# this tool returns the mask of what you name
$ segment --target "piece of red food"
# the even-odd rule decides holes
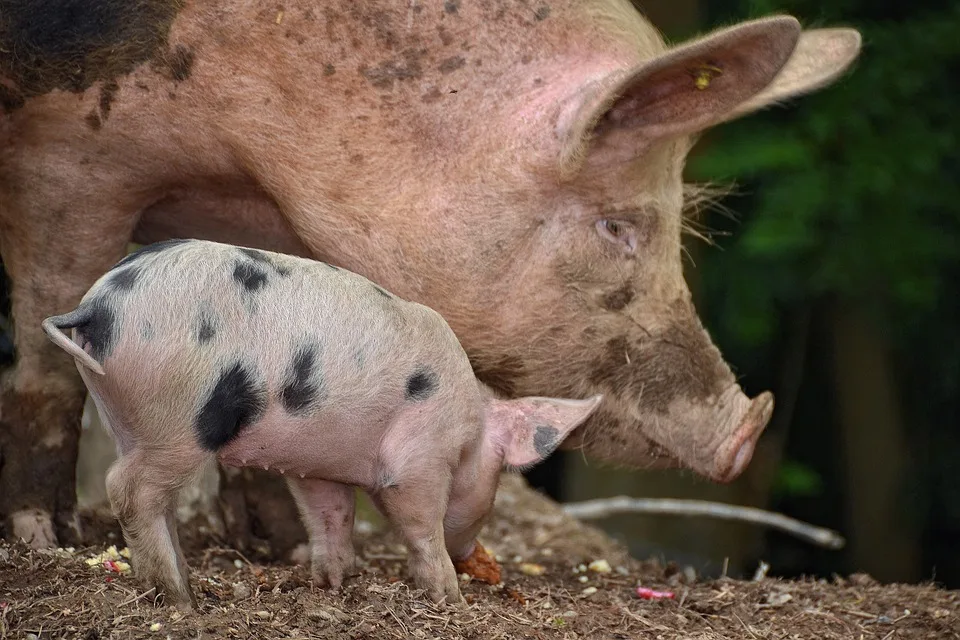
[[[649,600],[660,599],[674,599],[676,595],[672,592],[666,591],[657,591],[652,589],[641,587],[637,587],[636,590],[638,597]]]
[[[501,568],[494,558],[486,551],[482,545],[478,542],[475,546],[473,553],[467,558],[460,561],[454,562],[455,569],[458,574],[466,573],[476,580],[490,584],[496,584],[500,583],[501,577]]]

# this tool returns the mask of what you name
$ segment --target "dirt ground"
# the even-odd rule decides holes
[[[359,573],[337,594],[313,587],[307,568],[264,563],[225,547],[196,531],[182,531],[192,571],[192,585],[201,604],[198,611],[184,615],[171,607],[156,607],[128,572],[118,573],[90,559],[111,544],[124,548],[117,528],[102,511],[86,513],[87,527],[100,543],[83,549],[37,552],[18,544],[0,543],[0,638],[406,638],[671,638],[880,639],[919,638],[960,639],[960,593],[925,585],[880,585],[867,576],[855,575],[845,579],[790,581],[766,578],[759,581],[699,580],[687,569],[632,559],[600,531],[568,518],[554,503],[527,489],[520,477],[504,477],[494,515],[481,536],[482,543],[501,558],[503,582],[495,587],[475,580],[460,582],[467,603],[437,608],[406,584],[405,550],[391,531],[357,531]],[[647,600],[637,596],[636,586],[674,593],[672,599]],[[610,571],[578,570],[596,560],[606,560]]]

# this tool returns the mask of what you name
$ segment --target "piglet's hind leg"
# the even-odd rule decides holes
[[[112,465],[107,477],[107,491],[114,513],[120,522],[125,540],[131,551],[131,558],[136,576],[149,588],[155,586],[158,595],[162,594],[170,599],[167,603],[186,608],[196,607],[196,601],[189,586],[187,565],[178,541],[175,513],[177,496],[182,485],[191,479],[203,460],[184,469],[168,464],[170,460],[147,460],[145,455],[137,450],[123,456]]]
[[[336,590],[342,585],[344,578],[354,570],[355,554],[352,539],[355,509],[354,487],[325,480],[288,478],[288,484],[309,534],[311,553],[311,570],[314,577],[321,585]]]

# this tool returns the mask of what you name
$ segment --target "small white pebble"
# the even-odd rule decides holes
[[[243,599],[249,597],[251,594],[251,589],[245,583],[239,582],[233,584],[232,587],[234,597],[238,599]]]
[[[582,591],[582,596],[584,597],[588,597],[594,594],[598,591],[597,587],[591,586],[592,587],[588,587]]]
[[[549,548],[545,548],[540,551],[542,556],[547,557],[551,557],[553,554],[553,550]]]
[[[25,637],[26,640],[38,640],[38,636],[37,635],[32,633],[28,633]]]
[[[243,567],[243,562],[239,559],[235,559],[233,563],[235,567],[235,568],[240,569]]]
[[[459,575],[459,579],[461,582],[468,583],[470,582],[472,578],[470,574],[466,573],[462,573]]]
[[[582,575],[578,577],[579,582],[584,583],[588,582],[589,581],[589,577],[585,575]]]
[[[627,568],[621,565],[616,567],[616,572],[620,575],[625,576],[629,575],[629,572]]]
[[[272,617],[272,615],[269,611],[263,610],[259,611],[258,611],[253,615],[255,615],[259,618],[264,619],[268,619]]]
[[[575,611],[571,610],[567,610],[561,615],[565,618],[576,618],[579,614]]]
[[[545,600],[541,606],[544,609],[549,609],[553,608],[553,603],[549,600]]]
[[[159,622],[155,622],[150,625],[149,630],[153,632],[157,632],[161,629],[161,625]]]
[[[498,554],[495,554],[494,556],[495,560],[499,563],[504,563],[505,561],[504,557]]]
[[[539,576],[544,574],[547,568],[542,565],[531,563],[523,563],[519,565],[519,569],[523,574],[533,576]]]
[[[592,561],[588,566],[589,570],[593,571],[597,573],[608,573],[612,571],[610,564],[604,559]]]
[[[515,555],[512,560],[515,563],[519,563],[523,562],[523,560],[522,556],[518,555]]]
[[[587,566],[581,563],[577,566],[578,572],[582,573],[583,572],[587,571]]]

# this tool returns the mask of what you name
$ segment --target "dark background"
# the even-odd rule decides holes
[[[731,486],[715,486],[686,472],[626,472],[605,469],[575,453],[563,454],[530,476],[534,483],[564,501],[619,495],[703,498],[766,508],[840,531],[849,541],[844,549],[832,552],[756,526],[665,516],[622,516],[598,522],[641,557],[655,556],[690,564],[706,574],[719,574],[726,557],[729,574],[751,576],[761,558],[771,564],[770,575],[828,577],[863,570],[883,581],[926,581],[960,589],[960,226],[960,176],[957,151],[960,114],[960,3],[935,0],[908,2],[865,0],[634,0],[672,42],[750,17],[781,13],[795,15],[806,27],[853,26],[865,39],[861,57],[847,76],[829,88],[712,130],[701,139],[688,164],[688,179],[735,189],[699,219],[716,245],[688,237],[687,273],[702,319],[750,396],[770,388],[777,396],[777,410],[748,472]]]

